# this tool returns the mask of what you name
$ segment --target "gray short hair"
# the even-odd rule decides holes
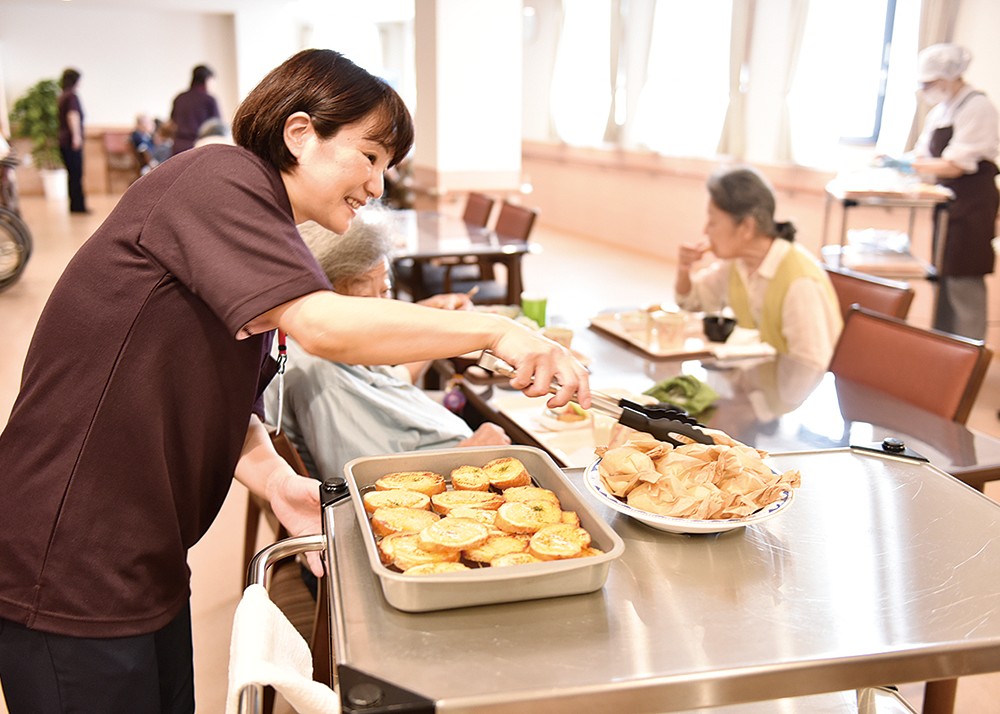
[[[357,217],[346,233],[339,235],[312,221],[298,225],[300,234],[335,289],[342,293],[352,283],[380,265],[391,256],[392,241],[384,225]]]
[[[795,227],[789,222],[778,223],[774,221],[775,205],[775,197],[769,182],[755,169],[748,167],[738,167],[720,170],[708,178],[707,188],[714,205],[738,222],[748,217],[755,219],[758,231],[762,234],[791,241],[795,235]]]

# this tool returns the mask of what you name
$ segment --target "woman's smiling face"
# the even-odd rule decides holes
[[[289,118],[289,127],[286,131],[286,143],[299,162],[292,170],[282,174],[292,207],[296,223],[312,220],[338,234],[347,231],[357,211],[370,200],[381,197],[384,187],[383,173],[388,169],[391,158],[386,148],[371,137],[370,129],[373,123],[371,118],[343,126],[337,133],[326,139],[319,138],[306,114],[298,113]]]

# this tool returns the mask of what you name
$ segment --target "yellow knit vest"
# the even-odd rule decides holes
[[[778,353],[787,354],[788,348],[783,332],[782,317],[782,309],[789,286],[798,278],[807,277],[820,283],[824,288],[831,302],[836,303],[837,298],[829,279],[819,264],[808,254],[793,244],[780,263],[774,277],[766,288],[760,326],[756,323],[751,312],[748,292],[738,272],[735,259],[731,264],[728,289],[730,306],[734,312],[739,326],[759,330],[762,341],[772,345]]]

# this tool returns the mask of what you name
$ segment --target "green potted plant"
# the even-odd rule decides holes
[[[10,115],[13,137],[28,139],[31,143],[31,155],[33,162],[41,173],[47,195],[53,190],[57,194],[66,195],[65,171],[59,147],[58,99],[61,89],[58,81],[54,79],[45,79],[39,81],[16,100]]]

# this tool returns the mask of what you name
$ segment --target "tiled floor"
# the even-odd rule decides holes
[[[525,286],[549,292],[550,314],[591,314],[606,307],[645,303],[670,299],[674,268],[670,261],[629,254],[599,243],[547,230],[543,221],[534,234],[544,251],[525,260]],[[227,676],[229,639],[233,614],[241,593],[241,557],[246,494],[241,485],[235,484],[214,526],[191,553],[197,699],[199,712],[221,712],[224,708]],[[36,319],[51,288],[69,258],[114,205],[114,197],[94,196],[90,200],[94,215],[69,217],[62,205],[52,205],[39,198],[26,199],[22,208],[35,237],[35,252],[20,282],[0,294],[0,323],[5,327],[6,353],[0,364],[0,428],[5,424],[16,394],[21,367]],[[983,714],[1000,711],[1000,673],[963,678],[959,687],[956,714]],[[971,427],[1000,437],[997,409],[1000,405],[1000,362],[995,360],[969,423]],[[991,315],[1000,318],[1000,290],[991,289]],[[908,699],[915,704],[921,699],[919,684],[903,687]],[[989,485],[987,494],[1000,499],[1000,482]],[[0,700],[0,714],[8,713]]]

